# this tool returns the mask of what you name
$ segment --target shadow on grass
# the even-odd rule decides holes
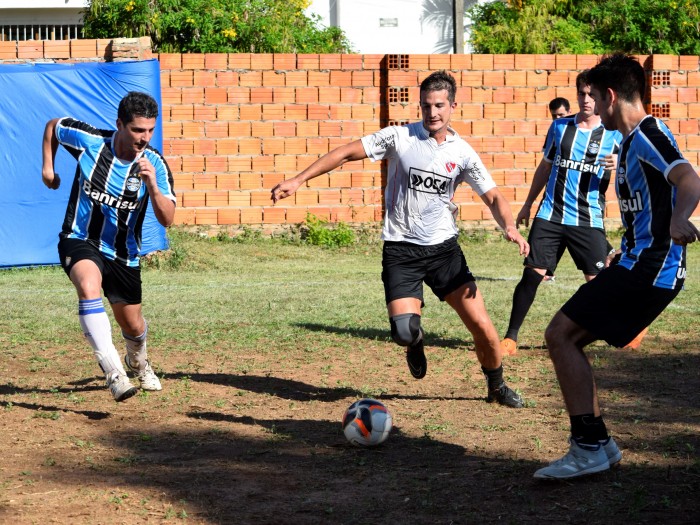
[[[41,404],[18,402],[12,402],[0,401],[0,407],[9,410],[16,408],[22,408],[36,412],[35,417],[43,417],[39,414],[46,414],[62,412],[68,412],[84,416],[91,420],[101,420],[110,417],[110,413],[97,411],[81,410],[76,410],[63,407],[52,406]]]
[[[389,330],[381,330],[365,328],[356,328],[352,327],[344,328],[316,323],[296,323],[292,325],[314,332],[320,332],[344,335],[375,341],[392,342]],[[470,337],[466,339],[446,338],[432,335],[426,330],[425,339],[425,345],[454,349],[468,347],[472,351],[473,343]],[[465,334],[468,333],[465,327]]]
[[[105,390],[104,382],[104,378],[100,377],[89,377],[77,381],[65,383],[69,385],[74,385],[80,388],[62,387],[57,387],[49,389],[33,387],[20,387],[10,383],[4,384],[0,384],[0,395],[38,394],[54,394],[58,393],[65,394],[77,393],[102,390]],[[103,384],[94,384],[100,380]]]
[[[231,387],[256,393],[270,395],[294,401],[305,402],[317,401],[322,402],[334,402],[351,398],[370,397],[364,392],[355,388],[341,387],[323,387],[299,381],[269,376],[241,375],[213,373],[191,373],[179,372],[166,375],[167,379],[188,379],[195,382],[200,382]],[[417,394],[413,395],[396,394],[389,392],[385,392],[377,397],[381,400],[400,399],[423,400],[438,400],[445,399],[467,401],[479,401],[485,398],[463,397],[443,397],[429,396]]]
[[[20,401],[0,401],[0,406],[6,409],[17,408],[22,408],[34,411],[38,414],[42,413],[61,412],[69,412],[84,416],[92,420],[98,420],[107,418],[111,415],[106,412],[83,410],[77,410],[68,408],[35,403],[28,403]],[[0,384],[0,396],[50,394],[62,393],[66,394],[97,390],[103,390],[104,387],[93,386],[77,389],[64,387],[60,388],[48,389],[19,387],[10,383],[8,384]],[[81,380],[80,383],[92,383],[95,379],[91,378],[89,379]]]
[[[384,524],[481,523],[689,523],[700,508],[698,466],[685,471],[664,469],[649,465],[628,465],[595,476],[564,482],[537,482],[530,476],[541,463],[485,453],[489,446],[473,450],[427,437],[411,438],[396,427],[384,445],[369,449],[352,447],[345,441],[338,422],[300,418],[260,418],[207,411],[190,411],[184,414],[197,428],[150,429],[144,441],[142,426],[102,435],[101,442],[126,462],[106,459],[95,468],[61,470],[60,465],[42,474],[62,484],[78,484],[91,487],[129,487],[130,494],[139,494],[139,486],[166,494],[196,523],[231,524],[235,523],[334,524],[361,524],[370,521]]]
[[[560,523],[608,523],[663,524],[694,523],[700,508],[700,439],[697,430],[700,420],[700,355],[677,352],[657,355],[597,348],[591,353],[609,424],[624,453],[621,467],[598,475],[565,482],[536,482],[531,474],[543,464],[524,444],[538,431],[532,424],[542,415],[535,410],[507,412],[514,429],[511,448],[492,446],[489,432],[474,431],[456,423],[460,432],[472,432],[457,445],[449,435],[413,437],[403,432],[399,422],[385,444],[372,450],[348,446],[338,422],[318,415],[318,402],[333,402],[360,395],[354,388],[323,388],[303,382],[271,377],[222,374],[168,374],[165,379],[184,379],[239,388],[301,402],[295,410],[283,410],[279,416],[261,408],[264,397],[243,408],[213,410],[152,403],[122,417],[111,418],[98,426],[101,455],[92,458],[92,464],[74,461],[47,466],[35,466],[36,474],[67,490],[80,487],[82,497],[70,501],[70,512],[104,521],[93,513],[104,512],[116,490],[129,494],[110,515],[115,522],[134,523],[143,512],[157,520],[167,514],[163,508],[143,508],[153,493],[163,494],[175,513],[185,511],[191,523],[226,524],[362,524],[371,521],[383,524]],[[547,460],[557,458],[564,449],[565,434],[561,432],[561,443],[547,443]],[[415,418],[429,418],[430,403],[415,404]],[[679,458],[672,466],[662,465],[655,458]],[[16,387],[3,386],[0,394],[18,393]],[[22,522],[21,516],[7,515],[7,522]],[[6,512],[27,510],[19,506],[6,508]],[[561,426],[567,417],[563,414],[554,424]],[[37,405],[36,410],[64,409]],[[619,401],[609,396],[612,392],[624,396]]]

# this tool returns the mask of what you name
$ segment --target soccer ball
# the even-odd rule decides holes
[[[357,401],[350,405],[343,416],[342,423],[344,434],[350,443],[357,446],[375,446],[380,444],[386,440],[393,426],[392,417],[385,405],[374,399],[365,398]]]

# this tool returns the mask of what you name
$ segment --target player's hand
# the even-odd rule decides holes
[[[604,157],[603,161],[603,165],[605,170],[614,170],[616,169],[617,161],[617,155],[609,154]]]
[[[621,252],[622,251],[613,249],[609,253],[606,257],[605,264],[605,268],[617,264],[619,261],[621,256]]]
[[[695,242],[696,240],[700,240],[700,232],[693,223],[686,219],[682,221],[675,221],[672,216],[670,227],[670,233],[674,243],[683,246]]]
[[[291,178],[293,179],[286,180],[278,184],[272,188],[271,193],[271,199],[273,203],[277,203],[278,201],[291,195],[297,190],[301,183],[295,178]]]
[[[156,184],[156,178],[155,169],[152,164],[146,157],[142,156],[137,162],[138,167],[139,171],[138,172],[139,176],[146,186],[150,188],[151,186]]]
[[[52,171],[46,171],[42,173],[42,181],[49,189],[56,190],[60,187],[61,181],[60,175]]]
[[[516,228],[523,224],[527,227],[529,226],[529,222],[531,210],[531,205],[525,204],[523,206],[517,215],[516,220]]]
[[[518,231],[514,226],[510,226],[505,229],[504,236],[509,242],[517,243],[519,247],[519,251],[520,255],[526,257],[529,253],[530,248],[527,242]]]

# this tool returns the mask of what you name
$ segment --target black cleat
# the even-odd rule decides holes
[[[497,390],[489,391],[487,401],[489,403],[497,402],[502,405],[513,408],[523,408],[524,405],[522,397],[503,383]]]
[[[406,358],[409,370],[413,377],[417,379],[421,379],[426,375],[427,369],[427,362],[424,350],[424,344],[422,336],[420,341],[408,347],[406,351]]]

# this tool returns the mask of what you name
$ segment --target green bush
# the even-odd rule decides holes
[[[330,227],[328,221],[318,218],[311,214],[307,214],[305,223],[307,230],[304,238],[308,244],[330,248],[344,247],[352,245],[355,241],[355,234],[353,230],[343,222],[338,222],[334,227]]]
[[[349,42],[339,28],[324,28],[319,25],[317,16],[310,18],[303,11],[308,6],[309,0],[91,0],[83,13],[84,33],[85,38],[150,37],[155,52],[210,53],[341,53],[350,51]]]
[[[551,53],[598,54],[620,51],[636,54],[674,54],[695,55],[700,54],[700,6],[696,0],[609,0],[602,2],[595,0],[514,0],[509,2],[497,1],[477,5],[470,10],[472,25],[470,41],[476,52],[500,54],[511,53]]]

